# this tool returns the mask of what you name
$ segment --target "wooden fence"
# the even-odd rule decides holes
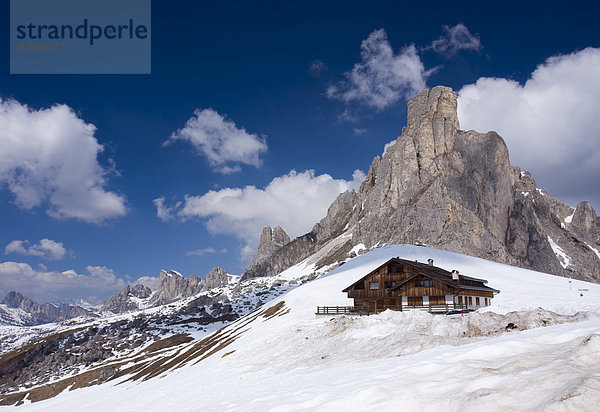
[[[355,314],[355,308],[350,306],[317,306],[316,315],[332,315],[351,314]]]
[[[443,304],[435,305],[400,305],[389,307],[376,307],[375,305],[367,307],[339,306],[317,306],[316,315],[341,315],[345,314],[358,315],[367,315],[381,312],[387,309],[400,311],[415,310],[420,310],[432,313],[445,313],[451,310],[458,309],[467,309],[467,305],[455,304]]]

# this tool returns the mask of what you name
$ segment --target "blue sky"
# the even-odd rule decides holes
[[[86,299],[98,302],[141,276],[156,276],[162,268],[203,276],[217,264],[232,273],[242,273],[264,225],[280,225],[293,237],[308,231],[339,192],[359,184],[373,157],[400,134],[405,123],[406,102],[419,88],[444,84],[459,92],[461,127],[499,131],[508,142],[512,163],[532,172],[539,186],[572,205],[585,198],[599,208],[600,138],[600,11],[593,2],[570,2],[568,8],[549,2],[509,2],[486,4],[460,2],[420,5],[401,2],[235,2],[207,4],[201,1],[152,1],[152,75],[10,75],[7,53],[0,61],[0,222],[0,295],[14,289],[40,300]],[[2,27],[9,27],[8,3],[2,5]]]

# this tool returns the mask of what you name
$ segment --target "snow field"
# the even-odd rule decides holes
[[[63,393],[49,400],[22,406],[23,410],[63,411],[84,409],[88,411],[121,410],[283,411],[298,410],[408,410],[449,411],[482,408],[493,411],[520,410],[595,410],[600,402],[600,285],[553,276],[430,248],[406,245],[393,245],[374,250],[356,258],[316,280],[300,286],[264,306],[262,311],[283,302],[283,307],[271,317],[257,316],[251,321],[230,324],[239,334],[235,341],[201,362],[188,364],[161,377],[143,381],[105,384]],[[493,299],[491,306],[462,318],[452,318],[420,312],[386,312],[370,317],[314,317],[316,306],[353,304],[341,290],[394,256],[422,261],[433,258],[436,266],[458,270],[463,274],[487,279],[490,286],[502,292]],[[312,268],[305,262],[281,274],[282,278],[301,275]]]

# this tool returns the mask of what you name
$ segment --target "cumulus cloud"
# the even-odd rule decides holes
[[[585,198],[593,202],[596,208],[600,205],[600,108],[600,48],[588,48],[568,55],[559,55],[549,58],[537,68],[523,85],[512,80],[500,78],[481,78],[474,84],[464,86],[459,92],[458,112],[461,128],[482,131],[495,130],[505,139],[510,151],[511,163],[531,171],[539,185],[547,189],[550,194],[573,204]]]
[[[224,248],[219,250],[215,250],[215,249],[211,247],[207,247],[207,248],[192,250],[185,253],[186,256],[202,256],[206,254],[213,254],[218,253],[223,254],[227,253],[227,249]]]
[[[262,167],[262,160],[259,155],[267,151],[266,139],[255,134],[248,133],[244,128],[238,128],[234,122],[227,119],[213,109],[208,108],[203,110],[196,110],[193,117],[188,120],[183,128],[173,133],[168,140],[164,142],[163,147],[179,140],[190,143],[198,153],[204,156],[215,170],[224,174],[230,174],[241,170],[240,164],[250,165],[256,167]]]
[[[328,87],[326,92],[327,98],[340,100],[345,103],[356,102],[380,110],[396,103],[401,99],[409,99],[426,87],[425,81],[428,75],[414,45],[405,46],[399,53],[395,54],[385,32],[381,29],[372,32],[361,44],[361,62],[355,64],[351,71],[345,73],[345,80]]]
[[[455,54],[460,50],[479,51],[482,46],[478,35],[473,35],[465,25],[461,23],[451,27],[447,25],[443,27],[445,34],[432,42],[426,49],[431,49],[440,54],[448,56],[451,56]]]
[[[13,253],[25,256],[35,256],[51,260],[63,260],[70,252],[64,247],[63,243],[54,241],[49,239],[42,239],[39,243],[30,245],[28,240],[20,241],[22,240],[15,240],[10,242],[5,248],[5,254],[9,254]]]
[[[328,174],[316,175],[312,169],[299,173],[293,170],[287,174],[273,179],[264,189],[248,186],[241,188],[226,188],[216,191],[212,190],[200,196],[185,196],[185,201],[177,212],[178,217],[182,219],[199,218],[205,220],[207,228],[213,234],[231,234],[243,241],[242,259],[247,262],[256,249],[261,231],[264,226],[281,226],[292,238],[310,231],[313,225],[326,215],[327,209],[339,193],[359,187],[365,176],[363,172],[356,170],[351,180],[335,179]]]
[[[101,266],[87,266],[87,274],[79,274],[72,270],[68,270],[61,272],[41,270],[36,270],[26,263],[10,262],[2,262],[0,266],[0,295],[4,295],[13,290],[17,291],[41,303],[46,302],[60,302],[76,300],[81,298],[93,304],[101,303],[125,286],[125,282],[117,277],[111,269]]]
[[[14,100],[0,100],[0,188],[6,187],[14,197],[14,204],[23,209],[32,209],[46,203],[48,204],[47,213],[54,218],[72,218],[94,223],[98,223],[110,218],[120,217],[126,214],[125,200],[123,196],[106,190],[107,176],[113,170],[104,168],[98,163],[97,156],[104,150],[94,136],[96,126],[84,122],[67,105],[56,105],[47,109],[34,110]]]

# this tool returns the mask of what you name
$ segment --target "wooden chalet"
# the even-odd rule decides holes
[[[348,293],[348,297],[354,299],[354,306],[353,311],[378,312],[388,309],[396,310],[423,309],[433,312],[464,308],[473,309],[490,305],[491,300],[498,291],[487,286],[487,280],[462,275],[456,270],[451,272],[433,265],[433,260],[429,259],[428,263],[424,263],[397,258],[392,258],[357,281],[342,291]]]

